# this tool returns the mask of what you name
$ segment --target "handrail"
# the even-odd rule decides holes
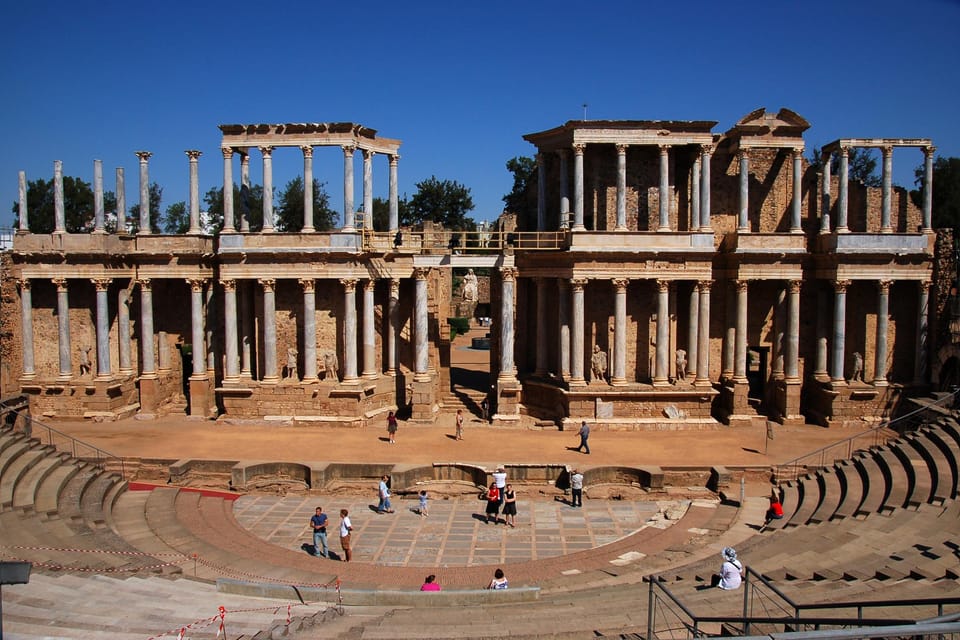
[[[31,417],[28,413],[15,409],[9,410],[24,420],[24,432],[27,437],[34,437],[34,427],[38,427],[42,430],[37,438],[41,444],[52,446],[58,450],[68,451],[73,458],[90,462],[103,472],[106,468],[107,462],[112,461],[118,463],[120,476],[126,480],[125,464],[122,458],[60,431]]]
[[[530,231],[504,231],[496,230],[462,231],[442,229],[434,230],[401,230],[389,232],[383,232],[361,227],[363,249],[369,251],[375,251],[405,253],[418,253],[481,254],[498,253],[514,250],[559,250],[566,249],[569,243],[567,230],[534,232]]]

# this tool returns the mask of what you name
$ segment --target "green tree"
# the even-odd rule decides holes
[[[848,153],[848,173],[849,179],[858,181],[869,187],[882,187],[882,178],[876,173],[877,163],[875,155],[868,148],[851,148]],[[823,160],[820,148],[814,148],[810,164],[819,171],[823,169]],[[839,160],[837,155],[833,154],[831,165],[831,171],[833,175],[837,175],[839,168]]]
[[[180,201],[167,207],[163,221],[163,232],[169,234],[183,234],[190,230],[190,220],[185,201]]]
[[[933,166],[932,213],[932,224],[934,228],[960,228],[960,158],[953,157],[945,158],[941,156],[935,159]],[[923,195],[922,191],[925,171],[925,167],[922,163],[915,171],[917,189],[911,191],[911,198],[918,207],[922,207]]]
[[[279,195],[276,222],[278,231],[298,232],[302,230],[304,217],[304,186],[302,177],[298,176],[288,182]],[[336,214],[329,206],[329,197],[325,190],[325,183],[315,181],[313,191],[313,223],[317,231],[329,231],[335,227]]]
[[[525,221],[529,227],[531,221],[535,222],[537,209],[536,195],[537,177],[537,166],[534,158],[523,156],[517,156],[507,161],[506,168],[513,176],[514,181],[512,191],[502,198],[506,211],[517,215],[518,220]]]
[[[155,181],[149,184],[149,213],[151,232],[155,233],[159,233],[160,209],[162,198],[162,189]],[[130,225],[132,233],[138,233],[140,226],[140,205],[139,202],[130,207],[129,211],[131,216]]]
[[[409,211],[401,212],[400,223],[405,226],[425,221],[430,221],[442,224],[446,229],[471,231],[475,229],[476,222],[465,214],[475,208],[468,188],[455,181],[446,180],[440,181],[434,175],[429,178],[416,184],[417,191],[410,200]]]
[[[375,197],[373,200],[373,226],[376,231],[389,231],[389,201],[382,198]],[[398,223],[402,223],[403,220],[411,218],[410,204],[408,199],[404,193],[403,197],[398,198]]]
[[[90,232],[94,225],[94,196],[89,183],[70,176],[63,176],[63,187],[65,228],[68,233]],[[53,233],[55,226],[55,197],[54,180],[39,179],[27,182],[27,205],[29,230],[34,233]],[[17,226],[19,226],[19,202],[15,201],[12,208]]]
[[[262,195],[263,191],[261,185],[254,185],[249,188],[239,187],[235,184],[233,189],[234,195],[234,228],[238,230],[241,228],[240,220],[243,215],[249,216],[251,230],[259,230],[262,226]],[[223,187],[213,187],[207,191],[204,197],[213,234],[217,234],[222,230],[224,220]]]

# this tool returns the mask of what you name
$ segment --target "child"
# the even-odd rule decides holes
[[[425,517],[429,515],[427,506],[428,496],[426,490],[421,490],[419,493],[419,513],[421,517]]]
[[[456,416],[456,440],[462,440],[463,417],[462,413],[462,409],[458,409]]]

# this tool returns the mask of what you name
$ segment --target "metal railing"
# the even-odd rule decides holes
[[[362,229],[362,246],[365,251],[414,254],[418,253],[481,254],[491,254],[514,250],[565,250],[569,244],[567,230],[538,232],[516,231],[464,231],[436,230],[384,232]]]

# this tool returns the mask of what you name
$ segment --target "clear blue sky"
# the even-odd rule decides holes
[[[937,0],[850,2],[843,0],[772,1],[602,2],[385,2],[180,2],[54,2],[5,2],[0,52],[3,140],[0,155],[0,226],[12,224],[19,169],[31,179],[52,177],[54,159],[63,160],[65,173],[93,182],[93,159],[104,160],[105,189],[114,189],[114,168],[125,166],[128,205],[138,201],[136,150],[151,150],[150,177],[164,188],[162,208],[189,197],[187,149],[200,148],[200,193],[222,182],[219,124],[352,121],[378,130],[379,135],[401,139],[400,193],[413,194],[416,183],[433,175],[471,188],[477,221],[496,217],[513,182],[504,162],[535,151],[521,136],[582,118],[585,102],[589,119],[716,120],[719,134],[755,108],[791,108],[813,124],[807,135],[808,149],[842,137],[932,137],[940,155],[960,157],[960,36],[960,3]],[[319,147],[314,158],[316,180],[324,181],[336,211],[342,208],[342,153]],[[302,154],[289,148],[274,153],[274,184],[279,188],[302,171]],[[910,185],[923,156],[918,150],[894,154],[895,183]],[[374,163],[375,196],[387,197],[386,159]],[[252,178],[260,183],[259,156],[252,154]],[[358,154],[356,202],[362,202]]]

